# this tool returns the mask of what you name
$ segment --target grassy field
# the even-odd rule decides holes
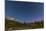
[[[39,21],[40,22],[30,23],[23,23],[25,24],[21,23],[17,22],[18,21],[6,20],[5,18],[5,29],[13,28],[14,30],[25,29],[33,29],[40,28],[44,28],[44,22],[42,20],[41,22]]]

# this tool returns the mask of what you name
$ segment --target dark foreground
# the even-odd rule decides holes
[[[44,22],[42,21],[31,23],[26,23],[22,24],[24,23],[18,23],[20,22],[9,20],[5,19],[5,30],[9,30],[7,29],[12,28],[12,30],[19,30],[30,29],[35,29],[40,28],[44,28]]]

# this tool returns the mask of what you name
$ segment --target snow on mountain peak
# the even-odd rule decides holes
[[[9,20],[15,20],[15,18],[7,16],[6,19]]]

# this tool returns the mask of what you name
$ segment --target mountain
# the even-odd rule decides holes
[[[10,19],[5,18],[5,26],[7,29],[11,28],[15,27],[13,28],[19,27],[23,27],[23,23],[18,22]]]
[[[31,23],[27,23],[23,22],[25,23],[18,22],[14,17],[14,19],[10,19],[13,17],[7,18],[9,17],[5,18],[5,28],[6,30],[10,28],[17,29],[15,30],[22,29],[32,29],[39,28],[43,28],[44,26],[44,22],[42,21],[36,22],[36,20],[33,24],[33,22]],[[14,21],[15,20],[17,21]]]
[[[16,17],[5,16],[7,17],[4,17],[8,20],[11,20],[16,21],[22,23],[24,23],[22,20]]]

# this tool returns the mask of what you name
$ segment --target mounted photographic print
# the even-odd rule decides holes
[[[19,1],[5,1],[5,31],[15,30],[19,30],[32,29],[37,29],[44,28],[44,3],[36,2],[31,2]]]

